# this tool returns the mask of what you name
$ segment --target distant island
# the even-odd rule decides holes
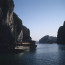
[[[60,26],[57,33],[57,37],[55,37],[47,35],[43,37],[39,40],[39,43],[54,43],[61,44],[65,44],[65,20],[63,26]]]
[[[57,42],[57,38],[52,36],[47,35],[43,37],[39,40],[39,43],[56,43]]]

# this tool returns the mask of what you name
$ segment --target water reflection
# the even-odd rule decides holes
[[[37,52],[38,53],[49,53],[58,52],[58,45],[56,44],[41,44],[39,45],[38,43]]]
[[[61,51],[65,50],[65,45],[58,45],[59,50],[63,50]]]
[[[8,65],[65,65],[65,45],[51,44],[38,44],[37,48],[36,49],[31,51],[32,50],[21,52],[23,53],[14,53],[4,54],[0,54],[0,63],[3,63],[1,64],[0,65],[5,65],[3,64]]]
[[[65,58],[65,45],[58,45],[58,61],[59,63],[57,64],[61,65],[65,65],[65,60],[64,62]]]

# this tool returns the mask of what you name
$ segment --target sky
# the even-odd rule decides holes
[[[22,21],[24,26],[25,25],[27,28],[31,29],[30,30],[30,36],[32,37],[32,41],[33,40],[39,41],[39,39],[46,35],[55,36],[57,36],[57,33],[60,26],[62,26],[65,20],[65,0],[14,0],[15,8],[14,7],[14,12],[17,13],[17,14]]]

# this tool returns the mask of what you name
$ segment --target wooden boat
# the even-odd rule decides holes
[[[16,49],[14,50],[18,50],[21,49],[20,50],[23,49],[23,51],[25,47],[27,50],[27,46],[29,49],[34,49],[38,46],[34,43],[36,42],[31,40],[27,42],[21,42],[16,40],[16,26],[14,27],[15,33],[15,43],[17,47],[21,47],[19,46],[23,47],[20,49],[21,48],[14,48]]]
[[[31,51],[36,49],[37,45],[34,43],[25,42],[23,43],[20,42],[16,44],[18,45],[15,47],[15,50],[25,50],[23,51],[27,50],[31,50]]]

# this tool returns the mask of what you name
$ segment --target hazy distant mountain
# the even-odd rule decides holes
[[[39,43],[56,43],[57,39],[58,38],[51,36],[47,35],[43,37],[39,40]]]

